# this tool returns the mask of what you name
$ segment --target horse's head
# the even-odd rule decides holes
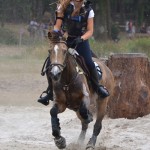
[[[65,41],[61,40],[57,37],[56,36],[54,37],[51,32],[50,35],[51,33],[50,38],[49,36],[50,42],[50,47],[49,52],[50,62],[49,73],[52,79],[56,81],[60,79],[61,75],[62,72],[65,67],[66,63],[65,61],[66,59],[67,49],[68,49],[66,45]]]

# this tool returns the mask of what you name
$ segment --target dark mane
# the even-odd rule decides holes
[[[66,43],[66,39],[64,39],[62,35],[58,32],[58,33],[53,31],[49,31],[48,33],[48,37],[51,43]]]

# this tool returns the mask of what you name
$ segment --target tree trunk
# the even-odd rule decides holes
[[[107,18],[106,20],[107,16],[107,11],[106,7],[107,9],[106,4],[107,6],[106,0],[96,0],[95,5],[95,28],[94,37],[98,40],[103,40],[101,39],[105,40],[107,37]]]
[[[106,7],[107,5],[107,32],[108,30],[107,34],[110,39],[111,37],[111,13],[110,0],[105,1],[107,2]]]
[[[133,119],[139,117],[141,117],[150,113],[150,73],[149,75],[150,69],[150,63],[148,59],[148,57],[143,54],[115,54],[117,55],[112,55],[110,59],[108,61],[108,66],[112,71],[115,78],[115,83],[116,81],[115,87],[114,94],[112,98],[109,102],[108,113],[109,117],[114,118],[126,118]]]
[[[125,24],[126,20],[125,19],[125,4],[123,0],[120,0],[120,18],[121,16],[120,20],[121,22],[119,23],[124,24]]]
[[[143,22],[144,18],[144,5],[142,0],[136,0],[135,5],[135,9],[136,7],[135,11],[136,23],[137,27],[140,27]]]

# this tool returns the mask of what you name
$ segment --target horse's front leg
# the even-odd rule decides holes
[[[89,111],[84,103],[82,102],[78,111],[76,112],[78,117],[81,121],[81,123],[82,127],[81,132],[79,136],[78,141],[79,144],[83,144],[83,140],[84,141],[88,126],[88,125],[92,120],[93,122],[93,117],[91,113]]]
[[[56,145],[59,149],[62,149],[66,147],[66,142],[65,138],[61,136],[60,129],[61,131],[59,120],[60,119],[56,116],[58,116],[58,112],[59,114],[60,112],[59,108],[57,104],[53,104],[55,105],[51,108],[50,112],[51,118],[52,130],[52,134],[55,138],[54,137],[54,141]],[[64,109],[63,112],[65,109],[64,107]]]

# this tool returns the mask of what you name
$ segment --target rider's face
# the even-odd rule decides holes
[[[79,2],[83,2],[83,0],[75,0],[73,1]]]
[[[74,0],[75,5],[82,5],[84,0]]]

